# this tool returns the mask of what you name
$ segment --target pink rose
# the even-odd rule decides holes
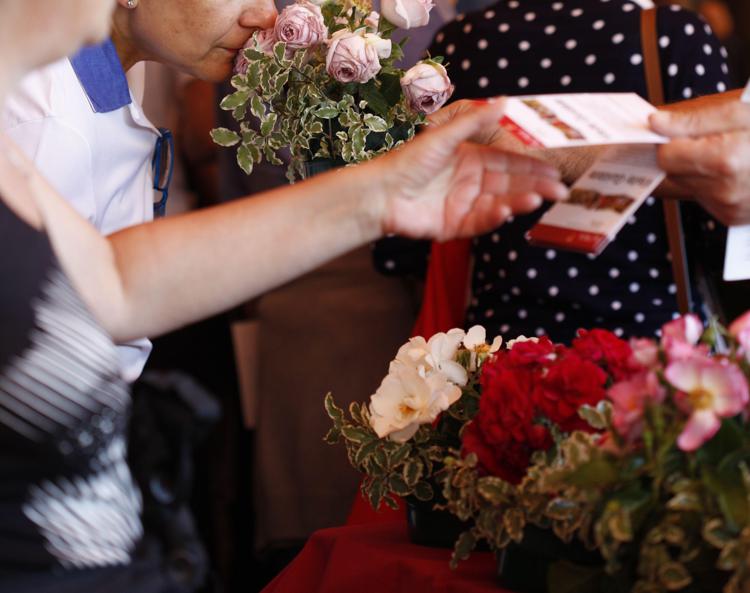
[[[235,62],[234,73],[245,75],[247,71],[249,63],[244,54],[244,49],[251,48],[266,54],[271,55],[275,44],[277,41],[275,34],[274,29],[266,29],[255,33],[247,42],[243,49],[239,52]]]
[[[353,32],[344,29],[335,33],[331,39],[326,59],[326,67],[329,74],[338,81],[344,83],[364,83],[372,79],[381,70],[380,58],[385,58],[389,56],[391,51],[391,42],[373,34],[365,33],[361,30]]]
[[[643,430],[643,417],[645,409],[649,405],[660,403],[664,400],[665,390],[660,384],[656,373],[649,371],[645,371],[627,380],[616,383],[608,390],[608,397],[613,404],[613,422],[616,432],[630,444],[641,438]]]
[[[445,69],[442,65],[429,61],[423,61],[409,69],[401,80],[401,86],[411,109],[424,114],[430,114],[440,109],[453,93],[454,89]]]
[[[321,44],[326,40],[328,33],[320,8],[311,2],[304,0],[300,0],[296,3],[286,7],[276,19],[274,30],[277,40],[285,42],[288,49],[293,50],[307,48]]]
[[[730,334],[737,339],[740,344],[742,350],[745,354],[749,362],[750,360],[750,311],[740,317],[731,324],[729,330]]]
[[[695,314],[688,314],[665,324],[662,328],[662,333],[661,344],[666,353],[670,361],[686,359],[707,352],[707,347],[697,345],[702,335],[704,330],[702,321]]]
[[[434,6],[433,0],[382,0],[381,5],[381,13],[388,21],[399,28],[408,29],[427,25],[429,21],[429,14]]]

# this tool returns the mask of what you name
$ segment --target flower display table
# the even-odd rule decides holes
[[[418,546],[409,542],[404,520],[385,523],[347,526],[323,530],[314,533],[298,557],[264,589],[263,593],[490,593],[502,593],[495,576],[496,563],[494,555],[484,552],[476,552],[453,572],[449,567],[450,550]]]

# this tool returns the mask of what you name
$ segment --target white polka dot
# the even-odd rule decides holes
[[[551,67],[552,63],[552,62],[549,58],[545,58],[541,60],[540,65],[543,69],[547,69]]]
[[[612,73],[607,73],[604,77],[604,81],[607,85],[612,84],[615,80],[615,75]]]
[[[585,58],[585,63],[590,66],[596,63],[597,59],[595,55],[591,54]]]
[[[568,75],[564,75],[560,80],[560,84],[563,86],[569,86],[572,80],[570,76]]]
[[[616,311],[620,310],[622,307],[622,303],[619,301],[613,301],[611,304],[611,308]]]
[[[463,21],[465,18],[465,14],[461,13],[461,14],[456,15],[455,20],[459,22]]]
[[[613,268],[609,270],[609,276],[612,278],[618,278],[620,274],[620,272],[617,268]]]
[[[706,223],[706,228],[710,231],[711,231],[715,230],[716,226],[715,222],[712,220],[708,220]]]
[[[677,290],[677,288],[675,284],[670,284],[668,287],[668,293],[672,295],[676,294]]]
[[[634,318],[636,322],[641,323],[645,320],[645,316],[644,314],[639,312],[635,314]]]
[[[551,249],[546,251],[545,255],[546,259],[551,260],[555,259],[557,255],[556,251],[555,251]]]
[[[633,54],[630,59],[631,64],[636,65],[636,66],[641,64],[643,60],[641,54]]]
[[[500,58],[497,63],[498,67],[501,69],[506,69],[508,66],[508,60],[505,58]]]
[[[727,64],[725,63],[724,62],[721,66],[722,71],[724,74],[728,74],[729,73],[729,69]]]
[[[725,47],[722,46],[720,49],[720,54],[723,56],[721,57],[727,58],[728,56],[728,52]]]
[[[630,12],[634,10],[635,8],[635,6],[634,5],[630,3],[627,3],[623,5],[622,10],[625,12]]]
[[[524,19],[528,22],[534,21],[536,18],[536,14],[532,12],[531,12],[524,14]]]
[[[517,259],[518,255],[516,251],[514,250],[512,250],[508,252],[507,256],[509,261],[514,261]]]
[[[578,276],[578,272],[577,268],[573,267],[572,267],[568,269],[568,275],[570,278],[574,278]]]
[[[544,30],[545,34],[549,35],[553,35],[556,31],[556,27],[553,25],[547,25]]]
[[[638,259],[638,254],[636,251],[632,250],[628,252],[627,257],[629,261],[634,262]]]
[[[688,99],[692,97],[693,93],[692,89],[689,87],[685,87],[682,92],[682,96],[686,99]]]
[[[657,298],[654,298],[652,302],[654,306],[660,306],[664,303],[663,302],[661,299]]]
[[[679,12],[681,9],[681,7],[675,4],[674,5],[670,5],[670,10],[674,12]]]
[[[655,203],[655,199],[653,196],[649,196],[646,200],[646,205],[649,206],[653,206]]]
[[[506,33],[510,28],[509,24],[505,23],[501,23],[498,27],[498,31],[502,33]]]
[[[657,269],[653,268],[652,267],[649,271],[649,274],[651,278],[658,278],[659,276],[659,272]]]
[[[555,321],[559,322],[557,323],[562,323],[565,319],[565,314],[562,312],[558,312],[555,316]]]
[[[487,87],[489,83],[489,79],[486,77],[481,77],[478,81],[478,86],[481,88],[485,88]]]
[[[536,269],[532,268],[531,268],[527,270],[527,276],[529,279],[533,279],[537,277],[537,273]]]
[[[508,7],[512,9],[514,9],[518,7],[519,6],[519,2],[516,0],[512,0],[508,2]]]
[[[510,296],[506,294],[505,294],[501,296],[501,301],[505,303],[509,302],[510,300]]]
[[[629,217],[627,221],[627,224],[632,225],[636,224],[637,220],[636,216],[634,215],[633,215]]]
[[[577,8],[573,10],[572,10],[570,14],[574,17],[576,18],[582,15],[583,14],[583,10],[581,8]]]
[[[699,63],[700,64],[696,64],[695,69],[696,73],[700,76],[704,76],[706,72],[705,66],[704,65]]]
[[[566,41],[565,45],[566,49],[571,50],[576,48],[577,46],[577,41],[574,39],[569,39],[571,40]]]
[[[466,71],[467,70],[470,68],[471,64],[470,60],[466,59],[465,59],[461,62],[461,66],[462,70]]]
[[[510,326],[507,324],[502,324],[500,327],[501,334],[502,333],[506,333],[510,330]]]
[[[707,55],[712,55],[713,51],[712,47],[708,44],[704,44],[703,49],[704,53]]]
[[[639,284],[635,282],[634,282],[629,285],[629,291],[634,294],[639,292],[640,288]]]
[[[717,90],[720,92],[725,92],[727,88],[726,84],[722,81],[720,81],[717,85]]]
[[[514,287],[511,288],[511,293],[515,296],[520,296],[521,292],[519,288],[514,286]]]
[[[393,270],[396,266],[395,267],[395,262],[392,260],[387,260],[384,265],[385,265],[385,268],[389,270]]]
[[[523,41],[519,42],[518,46],[521,51],[526,51],[531,48],[531,44],[526,40],[521,40]]]
[[[529,81],[527,77],[523,77],[518,80],[518,86],[521,88],[525,88],[529,85]]]
[[[453,44],[449,44],[446,48],[446,54],[448,55],[452,55],[455,51],[455,45]]]
[[[482,260],[485,262],[489,262],[491,261],[491,257],[489,253],[483,253],[482,256]]]
[[[591,286],[590,286],[588,291],[591,296],[595,296],[599,294],[599,290],[598,286],[594,285],[593,285]]]
[[[537,328],[535,331],[536,336],[539,337],[543,336],[545,334],[545,330],[542,328]]]
[[[668,72],[669,76],[673,77],[677,75],[679,68],[677,64],[673,63],[668,66]]]
[[[487,309],[484,314],[485,318],[492,318],[494,315],[494,310],[492,309]]]
[[[492,233],[491,237],[491,241],[494,243],[499,243],[500,239],[500,235],[497,233]]]
[[[553,10],[558,11],[562,10],[562,9],[564,6],[565,5],[561,2],[554,2],[552,6]]]
[[[436,42],[441,43],[444,39],[444,33],[441,32],[436,35],[435,40]]]
[[[528,314],[528,312],[524,309],[520,309],[517,314],[520,319],[524,319],[527,318]]]
[[[601,20],[598,20],[593,23],[593,28],[596,30],[601,30],[605,25],[605,21]]]
[[[618,44],[622,43],[623,40],[624,42],[624,35],[621,33],[616,33],[612,38],[612,43],[617,45]]]
[[[554,297],[558,295],[559,293],[559,289],[555,286],[551,286],[548,290],[548,294],[552,297]]]
[[[670,45],[671,41],[669,37],[667,36],[661,36],[659,39],[659,46],[663,49],[667,48]]]
[[[484,15],[485,19],[489,19],[487,20],[494,18],[496,13],[494,11],[490,10],[489,10],[484,13]]]
[[[656,242],[657,238],[657,236],[653,233],[649,233],[646,237],[646,241],[650,244],[652,244]]]
[[[705,23],[704,26],[704,32],[708,35],[712,35],[713,33],[712,29],[711,28],[708,23]]]
[[[695,28],[693,24],[689,23],[685,25],[684,30],[685,34],[689,36],[693,35],[695,32]]]
[[[471,32],[472,30],[472,25],[471,23],[467,23],[463,28],[463,32],[467,34]]]
[[[477,42],[477,46],[479,50],[484,50],[488,47],[488,43],[486,39],[481,39]]]

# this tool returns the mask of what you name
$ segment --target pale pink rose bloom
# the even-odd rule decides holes
[[[276,19],[274,30],[277,40],[285,42],[289,50],[294,50],[308,48],[321,44],[327,40],[328,32],[321,10],[317,5],[305,0],[299,0],[298,2],[285,8]]]
[[[652,369],[660,365],[659,356],[659,346],[655,341],[643,338],[633,338],[629,341],[632,352],[632,362],[647,369]]]
[[[378,28],[379,28],[380,16],[378,12],[373,11],[365,18],[364,23],[367,27],[372,29],[377,32]]]
[[[381,0],[381,14],[390,22],[394,25],[400,28],[407,29],[424,26],[429,23],[429,16],[430,12],[435,5],[431,0]]]
[[[750,310],[732,323],[729,328],[730,334],[737,339],[749,362],[750,360]]]
[[[244,54],[244,49],[251,48],[266,54],[271,55],[275,44],[277,41],[275,34],[274,29],[266,29],[255,33],[247,42],[242,50],[238,54],[235,63],[234,69],[235,73],[244,75],[247,71],[249,63]]]
[[[689,414],[689,418],[677,441],[678,447],[684,451],[694,451],[714,436],[721,426],[721,419],[736,416],[745,409],[750,399],[747,381],[743,373],[736,365],[704,357],[674,361],[665,370],[665,377],[679,392],[676,398],[678,405]]]
[[[377,75],[381,68],[380,59],[390,56],[391,46],[390,40],[384,40],[376,35],[363,33],[363,29],[353,32],[346,30],[340,30],[335,33],[329,43],[329,47],[326,58],[326,70],[336,80],[343,83],[363,83],[367,82]]]
[[[441,65],[434,62],[427,62],[423,61],[410,68],[401,79],[401,86],[411,109],[424,114],[430,114],[440,109],[450,97],[454,90],[445,68]]]
[[[617,433],[630,443],[639,439],[643,431],[643,416],[646,406],[663,402],[665,395],[665,390],[660,384],[656,373],[649,371],[638,374],[628,380],[617,383],[608,390],[608,398],[613,402],[613,423]]]
[[[697,345],[704,330],[703,324],[697,316],[693,314],[689,314],[678,318],[666,324],[662,328],[662,333],[661,344],[666,353],[669,360],[674,361],[704,355],[709,350],[704,346],[695,346]]]

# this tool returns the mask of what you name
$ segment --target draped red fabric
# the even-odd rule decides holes
[[[456,327],[463,327],[466,305],[467,290],[469,279],[471,242],[467,240],[456,240],[448,242],[432,244],[429,264],[426,277],[422,306],[412,332],[412,336],[423,336],[427,338],[438,332],[443,332]],[[377,511],[373,510],[368,502],[359,493],[355,499],[346,524],[352,525],[390,521],[405,517],[405,506],[401,500],[397,511],[384,507]]]

